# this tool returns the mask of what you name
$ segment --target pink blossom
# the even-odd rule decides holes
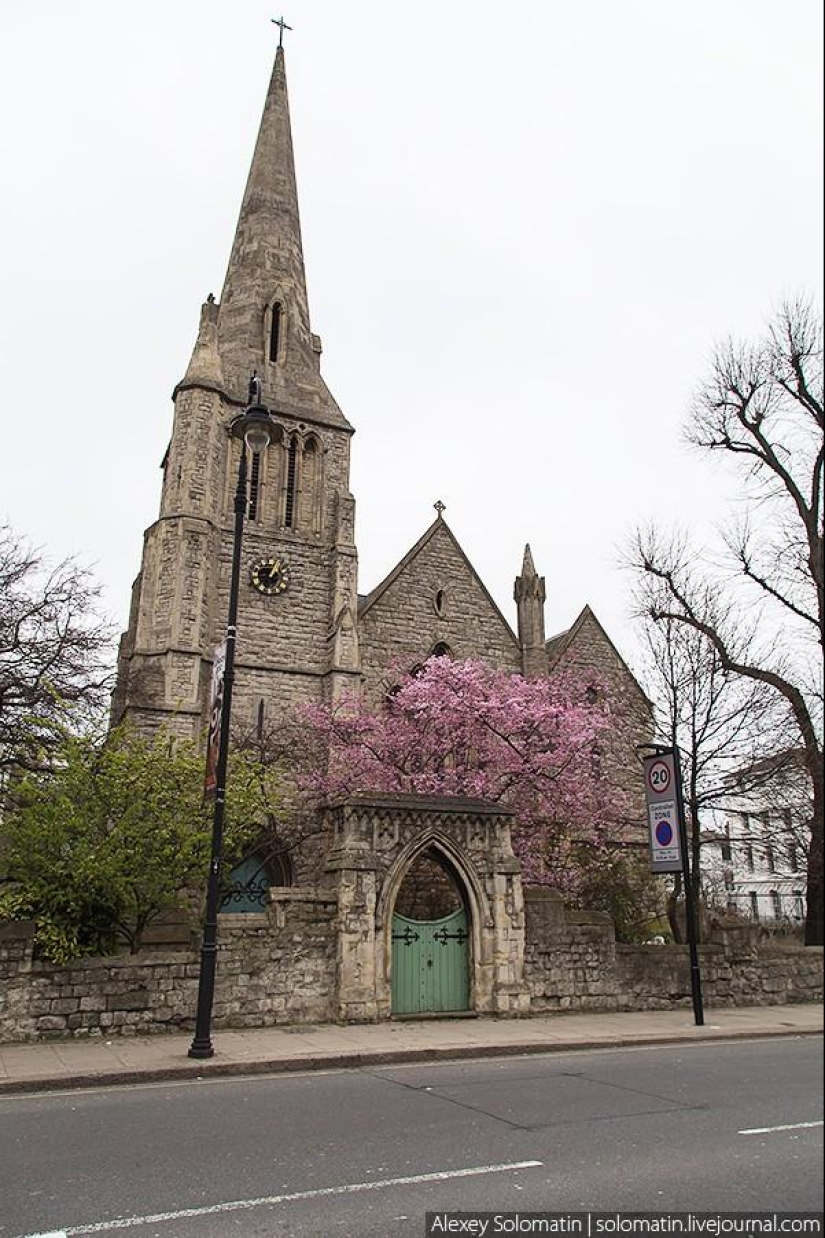
[[[573,674],[534,680],[487,668],[479,662],[431,658],[418,674],[405,677],[377,709],[350,695],[331,705],[302,706],[298,715],[329,752],[327,766],[302,779],[303,793],[320,804],[358,793],[383,792],[471,797],[505,805],[517,813],[512,838],[525,880],[573,891],[583,863],[593,861],[609,838],[615,839],[623,819],[623,798],[601,778],[593,750],[604,743],[614,722],[603,686]],[[598,686],[597,703],[589,703],[587,690]]]

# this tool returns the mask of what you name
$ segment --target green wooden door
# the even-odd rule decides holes
[[[466,912],[463,908],[436,921],[417,921],[398,915],[393,916],[392,937],[392,1011],[397,1014],[463,1011],[469,1007],[469,936]]]

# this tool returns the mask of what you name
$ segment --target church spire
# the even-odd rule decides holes
[[[224,371],[232,387],[243,384],[253,368],[261,372],[267,393],[296,381],[300,385],[318,373],[319,342],[310,329],[283,47],[278,48],[232,248],[220,303],[219,345]]]
[[[544,578],[537,574],[529,544],[525,548],[521,574],[515,579],[514,598],[517,604],[519,642],[522,655],[522,672],[526,678],[544,677],[547,673],[547,656],[545,646],[544,606],[546,594]]]

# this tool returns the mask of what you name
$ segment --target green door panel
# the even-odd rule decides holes
[[[466,910],[460,910],[436,921],[417,921],[395,914],[392,924],[392,1010],[395,1014],[452,1012],[466,1010],[469,1002],[469,936]]]

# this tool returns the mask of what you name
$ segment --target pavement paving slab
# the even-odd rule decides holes
[[[0,1094],[180,1079],[353,1067],[403,1062],[555,1052],[580,1049],[777,1036],[822,1035],[824,1010],[820,1004],[793,1005],[706,1010],[706,1024],[697,1028],[690,1010],[581,1014],[556,1013],[513,1019],[489,1017],[392,1021],[379,1024],[324,1024],[213,1032],[214,1057],[195,1060],[189,1058],[190,1032],[146,1037],[119,1036],[0,1045]]]

